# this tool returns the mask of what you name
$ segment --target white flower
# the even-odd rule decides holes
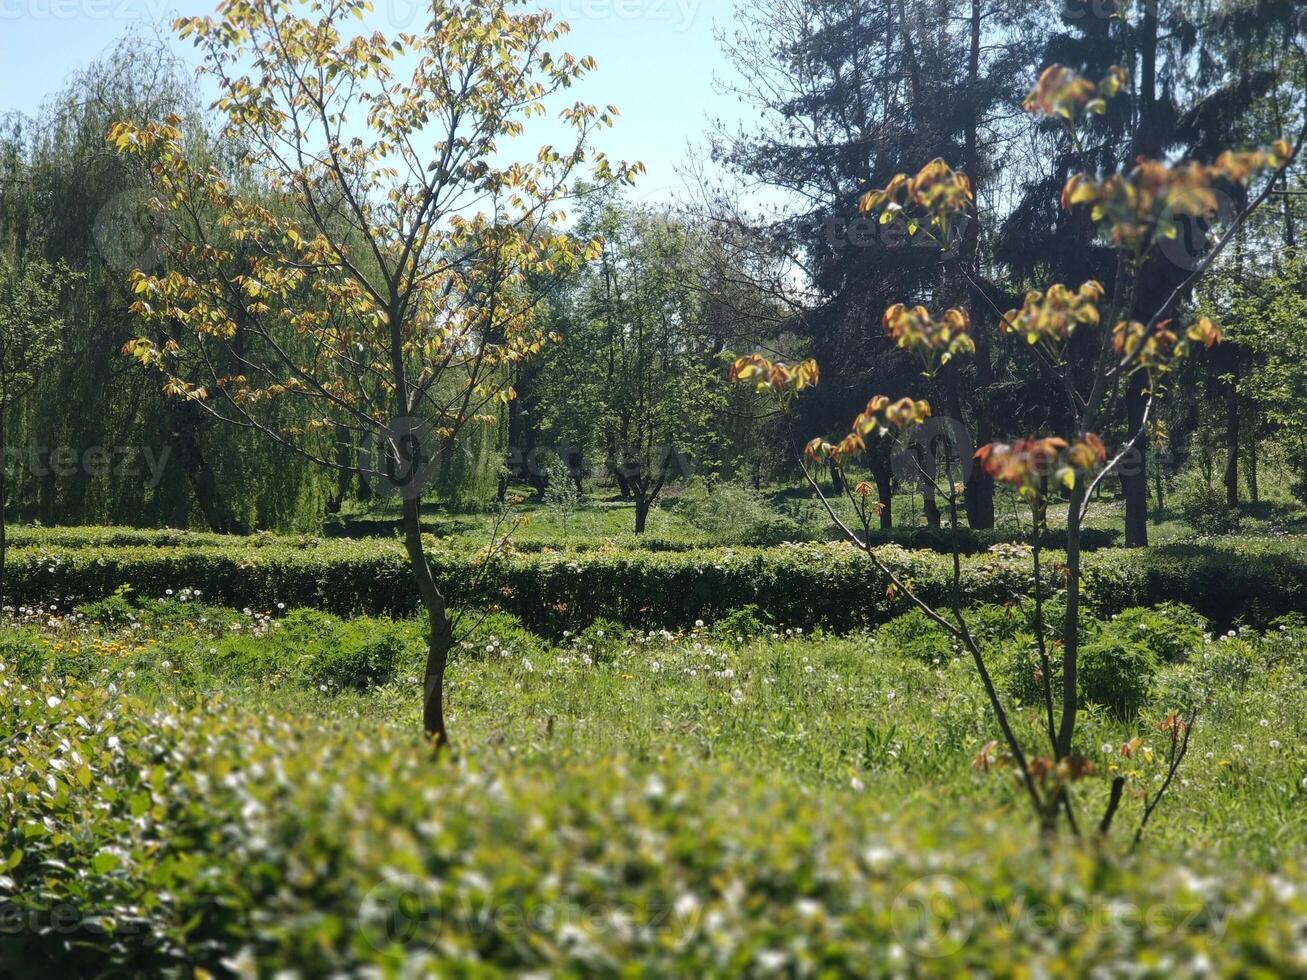
[[[695,628],[703,628],[705,624],[702,619],[697,619],[695,622]]]
[[[534,667],[531,661],[527,658],[523,658],[522,664],[525,671],[528,672],[534,672]]]
[[[1280,741],[1276,739],[1272,739],[1269,743],[1270,748],[1274,750],[1278,750],[1281,746]]]
[[[1262,727],[1269,727],[1269,719],[1264,718],[1259,721],[1259,725]]]
[[[788,961],[786,952],[766,949],[759,951],[756,955],[756,961],[761,968],[770,972],[780,971]]]
[[[851,787],[854,791],[861,792],[865,789],[865,785],[862,780],[855,776],[851,780]]]

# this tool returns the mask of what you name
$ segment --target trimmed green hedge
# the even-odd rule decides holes
[[[536,629],[553,630],[584,624],[601,615],[633,626],[677,628],[755,604],[779,623],[840,629],[878,624],[905,606],[886,597],[887,584],[865,557],[849,546],[813,544],[772,548],[709,549],[687,552],[617,551],[512,553],[483,566],[475,555],[433,547],[430,558],[439,579],[455,603],[502,606]],[[69,603],[101,598],[128,584],[146,598],[187,587],[201,590],[207,601],[265,609],[312,606],[338,613],[408,614],[418,607],[404,550],[394,541],[329,541],[266,537],[242,549],[223,544],[17,548],[11,552],[5,598],[12,604]],[[1288,538],[1228,539],[1139,550],[1108,549],[1084,556],[1088,593],[1104,612],[1174,600],[1189,605],[1221,627],[1237,622],[1261,624],[1289,611],[1307,612],[1307,540]],[[1019,548],[1003,548],[962,559],[967,600],[1005,603],[1030,590],[1029,561]],[[944,554],[887,547],[880,554],[925,596],[940,602],[947,596],[952,560]]]
[[[1302,975],[1307,914],[1307,867],[1289,853],[1266,869],[1194,851],[1119,859],[1106,847],[1047,847],[1009,812],[936,810],[932,819],[888,819],[896,806],[931,807],[926,791],[906,800],[829,787],[797,792],[785,775],[757,781],[723,766],[697,767],[676,752],[595,758],[560,744],[544,764],[480,751],[457,763],[435,764],[409,731],[385,724],[347,725],[284,709],[249,710],[215,697],[193,698],[190,705],[144,703],[103,685],[39,678],[29,688],[7,670],[0,674],[0,863],[0,971],[19,976],[282,976],[430,976],[867,976]]]
[[[20,526],[10,531],[10,545],[17,547],[54,547],[209,546],[242,550],[314,543],[318,538],[260,532],[245,537],[169,528],[156,529],[89,526],[59,527]],[[603,538],[560,542],[531,539],[515,539],[514,549],[524,552],[562,551],[580,553],[610,550],[615,547],[637,551],[701,551],[714,546],[706,539],[682,538],[626,534],[616,541]],[[904,527],[871,531],[873,544],[952,554],[952,531],[948,528]],[[397,540],[401,532],[398,520],[354,520],[346,527],[330,524],[323,533],[330,540],[375,541]],[[964,527],[958,530],[962,553],[975,554],[1000,544],[1014,544],[1025,540],[1021,534],[1007,529],[975,530]],[[450,533],[444,527],[428,525],[434,547],[455,550],[483,546],[486,534],[469,531]],[[1122,535],[1113,529],[1087,529],[1082,532],[1082,549],[1089,551],[1115,546]],[[1065,531],[1046,530],[1041,543],[1048,549],[1064,548]],[[832,527],[831,543],[842,540]]]

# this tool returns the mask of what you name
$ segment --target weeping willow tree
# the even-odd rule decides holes
[[[138,266],[161,272],[168,267],[166,231],[149,212],[146,168],[108,148],[104,138],[113,123],[186,111],[197,116],[193,152],[219,167],[234,166],[234,149],[207,137],[185,67],[156,42],[131,36],[77,75],[31,119],[11,114],[0,124],[0,238],[78,273],[74,286],[61,293],[59,315],[66,325],[64,350],[42,371],[31,396],[15,409],[7,444],[14,449],[12,498],[18,515],[46,523],[115,523],[203,527],[235,533],[261,527],[304,530],[320,523],[331,483],[315,468],[243,432],[216,425],[186,402],[165,398],[152,374],[120,354],[123,344],[139,333],[128,310],[132,300],[125,273]]]

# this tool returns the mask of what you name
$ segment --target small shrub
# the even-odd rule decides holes
[[[483,613],[473,610],[466,612],[464,618],[457,626],[456,645],[463,655],[479,657],[490,656],[539,656],[546,650],[546,644],[540,637],[525,626],[518,617],[508,612],[498,609]]]
[[[1206,619],[1188,607],[1178,603],[1166,603],[1155,608],[1135,607],[1125,610],[1103,625],[1105,633],[1148,647],[1161,662],[1174,664],[1187,660],[1193,651],[1202,649],[1208,624]]]
[[[995,657],[993,671],[998,687],[1007,695],[1026,705],[1042,703],[1043,689],[1039,674],[1041,663],[1034,636],[1028,633],[1017,633],[999,648]],[[1050,661],[1053,672],[1052,680],[1055,686],[1060,685],[1060,658],[1050,649]]]
[[[1132,719],[1149,700],[1158,669],[1158,659],[1149,647],[1103,633],[1081,649],[1078,661],[1079,690],[1083,701],[1103,705],[1121,718]]]
[[[1187,717],[1202,709],[1210,687],[1209,681],[1197,664],[1191,662],[1162,667],[1152,693],[1151,704],[1156,712],[1163,714],[1172,711]]]
[[[876,632],[875,637],[878,646],[896,655],[916,660],[927,665],[933,665],[943,663],[954,655],[952,642],[943,629],[917,608],[882,625]]]
[[[753,604],[748,604],[727,614],[716,621],[713,625],[713,631],[716,636],[729,641],[738,637],[749,638],[764,635],[770,631],[771,625],[765,613]]]
[[[76,611],[90,621],[106,626],[121,626],[135,619],[139,615],[139,610],[129,597],[133,590],[128,584],[117,588],[112,595],[98,601],[88,603],[78,606]]]
[[[1004,654],[1034,641],[1034,626],[1033,607],[1027,603],[1019,606],[1015,604],[1008,606],[993,604],[985,604],[968,613],[968,622],[973,634],[984,648]],[[1059,626],[1064,614],[1063,607],[1045,603],[1045,630],[1050,637],[1056,635],[1054,627]],[[1050,615],[1056,615],[1057,623],[1050,621]]]
[[[1093,634],[1080,648],[1077,667],[1081,705],[1095,704],[1103,706],[1125,720],[1134,718],[1142,707],[1149,702],[1158,671],[1158,658],[1147,646],[1105,634]],[[1008,654],[996,658],[995,674],[1002,689],[1025,705],[1043,703],[1043,685],[1039,673],[1042,667],[1034,637],[1018,634]],[[1056,694],[1060,693],[1062,680],[1061,651],[1050,646],[1051,683]]]
[[[679,497],[677,507],[688,523],[716,543],[743,545],[773,545],[788,541],[804,540],[808,537],[799,521],[793,517],[777,513],[760,494],[748,487],[732,483],[712,483],[696,477]]]
[[[1261,660],[1254,646],[1245,639],[1235,636],[1224,636],[1208,647],[1203,658],[1204,669],[1211,685],[1228,687],[1234,690],[1243,690],[1257,671]]]
[[[1198,473],[1186,473],[1180,479],[1176,502],[1186,522],[1196,530],[1204,534],[1223,535],[1238,532],[1242,519],[1238,509],[1228,507],[1224,490],[1210,484]]]
[[[583,630],[569,637],[573,648],[581,654],[596,663],[611,663],[625,644],[627,630],[620,624],[604,618],[598,618]]]
[[[0,632],[0,662],[12,666],[19,677],[37,677],[53,660],[50,650],[42,643],[38,634],[28,628],[20,627],[11,627]]]
[[[341,690],[363,690],[388,683],[395,677],[398,664],[403,660],[411,639],[395,623],[361,620],[342,625],[337,641],[329,646],[322,646],[308,654],[308,677],[317,684]]]

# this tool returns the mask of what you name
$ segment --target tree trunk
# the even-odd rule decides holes
[[[923,485],[922,489],[923,503],[923,511],[927,526],[933,528],[941,528],[941,513],[933,487]]]
[[[1256,407],[1254,407],[1249,422],[1247,437],[1243,440],[1245,448],[1245,477],[1248,491],[1251,502],[1255,504],[1260,503],[1258,475],[1259,442],[1260,426]]]
[[[828,466],[833,496],[839,497],[844,494],[846,486],[846,482],[843,474],[838,464],[834,458],[828,459]]]
[[[1237,392],[1237,361],[1233,375],[1227,385],[1226,398],[1226,459],[1224,477],[1227,508],[1237,508],[1239,503],[1239,462],[1240,440],[1240,419],[1239,400]]]
[[[1165,486],[1165,474],[1160,458],[1155,460],[1154,467],[1154,488],[1156,501],[1155,516],[1155,522],[1159,523],[1164,519],[1165,498],[1164,494]]]
[[[1146,3],[1143,7],[1138,36],[1140,67],[1137,91],[1138,117],[1129,153],[1131,160],[1143,155],[1155,159],[1161,152],[1162,127],[1158,123],[1159,102],[1157,96],[1157,55],[1159,32],[1157,3]],[[1125,546],[1144,547],[1148,542],[1147,439],[1141,436],[1134,449],[1122,463],[1121,483],[1125,501]],[[1135,319],[1146,324],[1165,302],[1172,289],[1172,277],[1184,275],[1182,270],[1155,256],[1139,273],[1141,286],[1133,313]],[[1142,426],[1147,399],[1145,376],[1141,373],[1132,378],[1126,394],[1127,438],[1132,437]],[[1142,280],[1147,273],[1147,286]]]
[[[969,105],[966,115],[964,166],[975,188],[979,189],[980,170],[978,150],[978,122],[980,113],[976,103],[976,95],[979,90],[979,74],[981,50],[982,0],[972,0],[970,12],[968,70],[968,84]],[[976,447],[993,442],[994,432],[990,395],[994,380],[990,349],[988,325],[977,316],[973,316],[973,337],[976,347],[973,359],[976,368],[974,397],[976,417]],[[968,524],[972,529],[992,529],[995,523],[994,482],[982,466],[973,466],[963,489],[964,503]],[[979,240],[979,223],[975,216],[970,216],[964,232],[960,259],[973,273],[978,270]]]
[[[354,447],[350,430],[344,426],[337,425],[334,430],[336,451],[335,461],[340,468],[337,474],[337,485],[335,493],[328,497],[326,504],[326,513],[331,515],[340,513],[354,477]]]
[[[3,609],[5,594],[5,578],[7,555],[7,471],[9,463],[6,442],[6,428],[2,410],[0,410],[0,610]]]
[[[1067,515],[1065,612],[1062,637],[1063,681],[1061,716],[1057,731],[1056,754],[1058,760],[1068,757],[1072,749],[1076,724],[1078,701],[1078,665],[1081,563],[1080,544],[1081,521],[1080,513],[1085,497],[1084,481],[1078,481],[1070,496]]]
[[[211,531],[222,534],[246,534],[249,530],[221,502],[216,478],[203,452],[199,436],[200,420],[196,414],[199,410],[189,403],[177,403],[172,410],[171,424],[172,435],[177,443],[178,453],[197,503]]]
[[[425,555],[420,526],[420,500],[416,495],[403,500],[403,523],[406,549],[416,580],[420,597],[428,617],[428,653],[424,678],[423,724],[425,733],[438,751],[449,743],[444,714],[443,684],[445,671],[453,642],[452,629],[445,598],[436,583]]]
[[[1146,547],[1148,543],[1148,501],[1146,437],[1141,437],[1136,443],[1134,448],[1122,462],[1120,479],[1125,500],[1125,547]],[[1144,425],[1144,414],[1148,397],[1146,390],[1146,378],[1141,372],[1132,379],[1126,397],[1127,423],[1127,433],[1132,436]]]
[[[892,509],[892,493],[893,489],[892,470],[886,451],[883,447],[877,446],[868,455],[873,478],[876,485],[879,507],[879,526],[883,531],[893,528]]]
[[[637,491],[635,502],[635,533],[640,534],[644,533],[646,526],[648,516],[651,506],[652,500],[647,494],[642,491]]]
[[[621,471],[619,467],[614,474],[614,478],[622,500],[627,500],[631,498],[632,494],[630,483],[626,476]]]

